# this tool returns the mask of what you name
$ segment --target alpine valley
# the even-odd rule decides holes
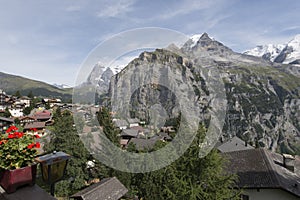
[[[300,77],[300,68],[297,64],[300,58],[299,53],[299,35],[286,45],[258,47],[243,54],[235,52],[221,43],[209,37],[207,33],[190,38],[181,48],[171,44],[167,49],[157,49],[152,52],[143,52],[118,73],[113,76],[115,70],[97,64],[91,74],[86,84],[94,84],[101,94],[106,93],[111,97],[117,97],[122,98],[123,93],[119,90],[120,86],[126,86],[126,92],[130,94],[131,116],[147,120],[148,113],[144,109],[146,105],[153,105],[160,102],[170,118],[178,115],[178,103],[173,93],[161,85],[149,84],[136,89],[135,80],[142,79],[142,83],[154,78],[158,80],[164,79],[163,74],[158,73],[152,76],[145,76],[142,69],[149,66],[167,66],[174,71],[178,89],[183,84],[191,85],[197,98],[192,100],[201,106],[204,120],[210,120],[206,115],[209,105],[207,78],[202,74],[203,70],[213,67],[217,69],[224,83],[227,101],[227,110],[224,125],[222,131],[225,138],[237,136],[253,145],[267,147],[274,151],[300,154]]]

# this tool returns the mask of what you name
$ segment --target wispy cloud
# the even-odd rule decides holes
[[[267,1],[216,0],[212,1],[204,0],[175,0],[161,1],[157,0],[149,1],[127,0],[100,0],[94,1],[78,0],[74,1],[66,0],[39,1],[31,0],[25,1],[11,0],[1,2],[0,13],[0,71],[8,71],[15,74],[37,77],[49,82],[67,83],[70,85],[75,77],[71,77],[88,54],[96,45],[115,34],[134,28],[149,27],[160,27],[173,29],[190,35],[200,33],[207,32],[216,39],[236,51],[242,51],[253,47],[259,44],[276,43],[284,43],[290,40],[295,35],[300,33],[299,12],[296,8],[300,7],[300,1],[290,0],[273,0],[271,4]],[[120,61],[117,65],[125,63],[132,58],[129,57]]]
[[[133,10],[132,5],[136,2],[133,0],[128,0],[126,1],[119,0],[115,1],[108,1],[101,6],[101,11],[100,9],[97,13],[97,17],[104,18],[114,17],[121,16]]]
[[[191,13],[195,11],[199,11],[210,8],[217,4],[218,4],[219,0],[212,1],[200,0],[185,0],[173,5],[163,13],[156,18],[167,19],[174,18],[174,17]]]

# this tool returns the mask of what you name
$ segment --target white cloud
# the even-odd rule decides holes
[[[122,15],[133,10],[132,5],[136,2],[133,0],[128,0],[126,1],[118,0],[116,1],[110,1],[102,6],[101,10],[99,12],[98,10],[97,16],[101,18],[105,18],[121,16]]]
[[[300,30],[300,26],[289,26],[285,28],[284,27],[283,31],[295,31]]]

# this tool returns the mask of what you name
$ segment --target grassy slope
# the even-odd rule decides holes
[[[53,86],[49,84],[39,81],[33,80],[19,76],[18,76],[7,74],[0,72],[0,88],[9,94],[11,94],[17,91],[18,90],[20,91],[22,95],[27,95],[31,90],[35,96],[39,96],[60,97],[64,99],[71,99],[72,92],[72,88],[66,89],[60,89]]]

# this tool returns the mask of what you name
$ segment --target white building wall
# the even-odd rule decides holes
[[[139,124],[137,123],[133,123],[129,125],[130,129],[132,127],[139,126]]]
[[[23,116],[23,110],[21,109],[9,109],[9,111],[13,117],[19,117]]]
[[[248,195],[249,195],[249,200],[299,200],[299,197],[297,197],[286,191],[279,189],[258,189],[260,190],[254,189],[243,189],[243,194]]]

